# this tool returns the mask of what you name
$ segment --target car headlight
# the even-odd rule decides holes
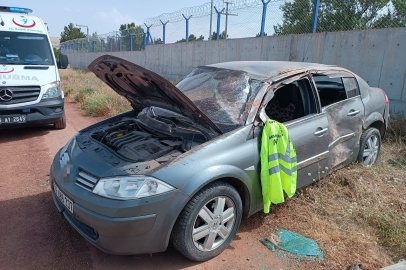
[[[61,96],[61,91],[60,82],[58,81],[54,81],[56,82],[53,82],[44,86],[45,90],[45,92],[42,97],[42,99],[54,98],[57,97]]]
[[[121,200],[128,200],[146,197],[155,195],[167,192],[175,189],[175,188],[161,181],[151,177],[145,176],[124,176],[122,177],[118,177],[106,178],[99,180],[99,181],[93,190],[93,193],[97,194],[104,197]]]

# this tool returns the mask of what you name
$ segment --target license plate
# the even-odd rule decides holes
[[[17,123],[25,123],[26,121],[26,117],[25,115],[22,115],[18,116],[12,116],[4,117],[0,117],[0,124]]]
[[[67,196],[63,194],[55,183],[53,183],[54,191],[56,195],[62,204],[72,213],[73,213],[73,201],[67,197]]]

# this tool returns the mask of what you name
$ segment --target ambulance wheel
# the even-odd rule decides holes
[[[235,236],[240,225],[242,214],[242,200],[237,191],[229,184],[224,182],[218,181],[209,184],[199,191],[188,203],[182,211],[174,225],[170,240],[177,250],[190,260],[197,261],[206,261],[218,255],[226,249]]]
[[[56,129],[65,129],[66,127],[66,117],[65,113],[64,113],[62,118],[58,121],[54,123],[55,130]]]

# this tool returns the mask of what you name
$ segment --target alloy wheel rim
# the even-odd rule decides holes
[[[207,202],[200,210],[193,224],[192,237],[194,245],[201,251],[211,251],[221,246],[230,234],[235,224],[236,208],[234,202],[229,198],[225,196],[218,196]]]
[[[374,164],[377,158],[378,154],[379,146],[378,139],[376,135],[371,135],[373,136],[369,137],[365,146],[363,154],[363,162],[365,166],[370,167]]]

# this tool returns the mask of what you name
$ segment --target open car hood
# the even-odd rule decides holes
[[[104,55],[94,60],[88,67],[96,76],[112,88],[116,92],[129,100],[133,108],[139,111],[146,107],[153,106],[159,107],[173,111],[188,117],[196,123],[219,134],[222,133],[218,127],[184,94],[171,83],[159,75],[140,66],[120,58],[108,55]]]

